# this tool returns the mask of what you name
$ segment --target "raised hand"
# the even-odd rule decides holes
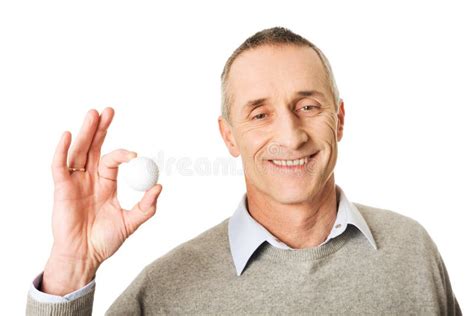
[[[54,201],[52,223],[54,241],[50,256],[45,268],[41,290],[47,293],[58,295],[64,295],[80,288],[92,280],[101,263],[114,254],[127,238],[143,223],[155,214],[157,199],[163,187],[159,183],[148,190],[141,199],[130,211],[122,209],[117,199],[117,178],[119,165],[137,156],[135,152],[122,149],[115,150],[101,157],[101,147],[114,115],[114,110],[108,106],[99,117],[97,110],[90,110],[85,117],[84,122],[71,150],[70,151],[71,135],[68,131],[64,132],[57,146],[51,167],[54,183]]]

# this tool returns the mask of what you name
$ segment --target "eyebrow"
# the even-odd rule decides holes
[[[260,99],[251,100],[245,103],[244,108],[243,106],[243,111],[249,111],[254,109],[260,106],[266,101],[269,99],[267,98],[258,98]],[[325,95],[321,92],[316,90],[305,90],[301,91],[296,91],[295,96],[307,97],[310,96],[317,96],[321,97],[325,99]]]
[[[315,90],[307,90],[303,91],[298,91],[296,94],[299,96],[315,96],[315,95],[319,96],[323,98],[325,98],[325,96],[322,92]]]

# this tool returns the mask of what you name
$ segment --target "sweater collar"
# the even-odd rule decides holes
[[[228,234],[231,253],[238,277],[241,275],[251,256],[262,243],[266,241],[274,247],[291,250],[292,248],[280,241],[250,215],[246,206],[247,194],[244,193],[234,213],[229,220],[228,227]],[[345,194],[340,187],[336,185],[336,189],[339,194],[338,208],[336,220],[330,233],[327,238],[319,247],[327,243],[332,239],[342,234],[346,229],[349,224],[351,224],[358,228],[367,239],[374,249],[377,249],[375,241],[365,220],[355,205],[349,201]]]

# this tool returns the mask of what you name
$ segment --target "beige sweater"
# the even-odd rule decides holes
[[[219,315],[270,314],[300,315],[304,314],[371,315],[389,314],[394,315],[461,315],[461,311],[452,289],[446,268],[436,246],[424,228],[417,221],[393,212],[356,204],[369,226],[377,244],[378,250],[373,249],[359,230],[349,225],[344,233],[320,247],[293,250],[277,248],[265,242],[255,252],[241,277],[236,275],[230,251],[227,231],[229,218],[173,249],[147,266],[109,308],[106,315],[208,314]],[[85,296],[67,303],[39,303],[28,296],[27,315],[91,315],[94,291]]]

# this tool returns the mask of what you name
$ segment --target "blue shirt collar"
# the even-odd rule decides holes
[[[280,241],[250,215],[247,209],[246,204],[247,195],[244,193],[236,210],[229,220],[228,227],[228,233],[231,253],[237,273],[240,276],[250,258],[257,248],[265,241],[269,242],[273,246],[285,249],[293,249]],[[336,189],[339,194],[339,203],[336,220],[330,233],[325,241],[318,247],[343,233],[346,229],[348,224],[351,224],[358,228],[368,240],[374,249],[377,249],[376,243],[366,222],[356,206],[348,200],[345,194],[340,187],[336,185]]]

